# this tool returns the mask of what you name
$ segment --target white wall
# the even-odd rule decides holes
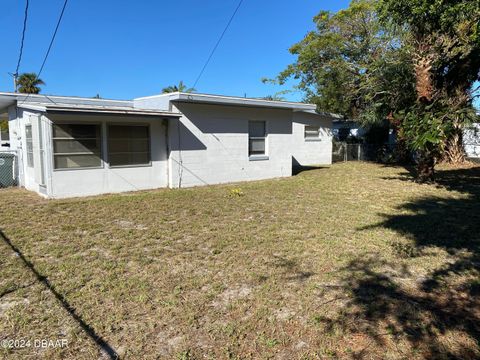
[[[293,164],[299,166],[328,165],[332,163],[332,119],[322,115],[304,112],[295,112],[293,116],[293,134],[292,138],[293,144],[292,148]],[[305,139],[304,135],[305,125],[315,125],[320,127],[320,136],[318,140]]]
[[[50,177],[49,181],[48,196],[56,198],[92,195],[159,188],[168,186],[166,142],[166,124],[162,119],[150,117],[146,118],[114,116],[74,115],[49,115],[48,120],[52,122],[92,122],[102,124],[102,148],[103,152],[102,169],[71,169],[53,170],[53,162],[51,125],[47,138],[48,149],[47,153],[48,171]],[[140,166],[116,168],[112,168],[105,162],[107,151],[107,136],[106,132],[107,123],[145,123],[150,125],[151,155],[151,164],[147,166]]]
[[[284,110],[202,104],[176,103],[172,110],[178,109],[183,115],[179,122],[175,120],[170,121],[169,132],[170,166],[170,187],[184,187],[291,176],[292,169],[291,156],[291,110]],[[265,120],[267,125],[267,133],[266,148],[268,160],[251,161],[248,154],[248,120]]]
[[[16,150],[18,158],[19,184],[29,190],[34,191],[44,196],[46,195],[46,188],[39,183],[39,175],[41,172],[41,162],[39,158],[39,135],[41,130],[39,128],[40,123],[38,120],[41,115],[39,111],[17,109],[13,106],[9,108],[9,126],[10,150]],[[37,153],[34,159],[34,167],[29,167],[27,164],[27,156],[25,136],[25,125],[29,124],[32,124],[32,141],[34,149]]]

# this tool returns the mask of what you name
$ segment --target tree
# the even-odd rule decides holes
[[[22,73],[17,79],[16,83],[18,87],[18,92],[22,93],[33,94],[38,94],[41,90],[40,85],[45,85],[44,81],[38,77],[36,73]]]
[[[387,118],[397,130],[398,139],[419,155],[418,176],[421,181],[433,180],[435,162],[443,156],[460,161],[463,157],[462,127],[473,116],[472,97],[472,84],[479,78],[480,62],[480,2],[476,0],[363,0],[354,0],[347,9],[334,13],[322,11],[314,18],[316,29],[306,35],[302,41],[291,47],[290,52],[298,57],[296,62],[288,66],[275,80],[281,84],[291,77],[299,80],[298,88],[304,91],[307,101],[316,103],[320,109],[342,114],[366,125],[383,123]]]
[[[316,103],[320,110],[338,113],[360,122],[366,126],[382,124],[394,112],[413,102],[414,98],[414,80],[411,66],[406,60],[406,54],[401,45],[403,35],[401,31],[391,31],[379,21],[375,0],[358,0],[352,2],[348,8],[335,13],[321,11],[314,19],[316,29],[308,33],[303,40],[290,48],[290,52],[298,57],[296,62],[290,65],[275,79],[277,83],[284,84],[286,80],[292,77],[300,81],[297,87],[305,93],[305,101]]]
[[[415,79],[416,102],[411,106],[405,108],[401,115],[402,123],[408,143],[419,153],[419,161],[418,172],[420,181],[432,181],[434,177],[434,168],[436,160],[446,154],[449,159],[455,161],[463,161],[463,150],[461,137],[463,125],[474,117],[472,89],[474,82],[479,79],[480,63],[480,2],[476,0],[439,0],[434,2],[426,0],[379,0],[379,11],[384,22],[406,30],[405,46],[410,52],[410,61]]]
[[[272,95],[268,95],[262,98],[262,99],[272,101],[284,101],[286,100],[284,96],[284,95],[289,93],[292,91],[288,90],[284,90],[277,92]],[[266,78],[265,81],[268,81]]]
[[[174,85],[166,87],[162,89],[162,93],[182,92],[189,93],[194,92],[197,90],[193,88],[189,88],[182,82],[184,81],[180,81],[178,85]]]

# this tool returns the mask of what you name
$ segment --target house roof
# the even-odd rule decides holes
[[[301,110],[315,110],[317,105],[297,102],[276,101],[253,98],[238,97],[208,94],[192,93],[175,92],[173,93],[163,94],[145,97],[137,98],[134,100],[142,100],[160,98],[166,98],[171,101],[178,102],[203,103],[212,104],[227,105],[246,106],[263,107],[284,109]]]
[[[133,107],[133,101],[129,100],[123,100],[103,99],[69,96],[46,95],[40,94],[28,94],[5,92],[0,92],[0,108],[3,108],[12,105],[17,101],[21,104],[24,103],[49,103],[54,104],[58,103],[69,104],[97,105],[98,106],[129,106]]]
[[[334,113],[326,112],[321,112],[314,110],[301,110],[295,112],[307,113],[315,115],[318,115],[331,118],[335,119],[332,121],[340,121],[345,118],[342,115]]]
[[[57,96],[29,94],[31,95],[15,93],[0,93],[0,110],[17,103],[18,107],[32,110],[43,111],[52,113],[59,112],[92,113],[115,114],[147,116],[180,117],[180,114],[162,110],[135,108],[133,106],[133,101],[127,100],[115,100],[77,97]]]
[[[103,99],[69,96],[12,93],[6,92],[0,92],[0,111],[16,103],[20,107],[34,109],[41,111],[54,112],[69,112],[127,114],[161,116],[168,116],[179,117],[178,113],[171,112],[166,109],[147,108],[140,104],[145,100],[153,100],[157,99],[167,101],[187,103],[197,103],[240,106],[262,107],[267,108],[284,109],[321,115],[339,119],[340,115],[315,111],[317,105],[297,102],[279,101],[266,100],[257,98],[249,98],[208,94],[177,92],[137,98],[133,100],[123,100]]]

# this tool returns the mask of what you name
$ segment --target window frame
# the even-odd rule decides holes
[[[54,172],[59,171],[91,170],[99,169],[103,169],[105,161],[104,160],[104,140],[103,135],[104,131],[102,123],[97,121],[74,121],[62,120],[52,122],[51,127],[51,141],[52,149],[51,153],[52,169]],[[99,126],[100,151],[99,155],[100,159],[100,165],[98,166],[85,167],[61,168],[56,168],[55,163],[55,155],[82,155],[81,153],[55,153],[55,148],[54,141],[57,139],[64,139],[54,137],[54,129],[55,125],[94,125]],[[83,155],[96,154],[94,153],[85,153]]]
[[[268,145],[268,134],[269,136],[268,122],[267,120],[259,119],[249,119],[247,122],[248,147],[247,151],[249,160],[252,161],[265,160],[269,160]],[[265,133],[263,137],[251,136],[250,135],[250,123],[252,122],[263,122],[265,126]],[[251,154],[250,151],[250,140],[264,140],[264,153],[262,154]]]
[[[25,148],[27,160],[27,167],[30,168],[34,168],[35,160],[34,160],[33,139],[33,128],[32,124],[28,123],[29,124],[25,124]],[[29,138],[27,130],[28,127],[29,129],[30,138]],[[31,148],[31,151],[29,151],[29,148]]]
[[[147,167],[152,167],[152,141],[151,124],[147,122],[138,123],[126,122],[106,122],[106,135],[105,139],[106,143],[106,161],[108,165],[108,168],[116,169],[117,168],[124,168]],[[109,134],[111,126],[130,126],[147,127],[148,131],[148,154],[149,162],[144,164],[116,165],[110,165],[110,153]]]
[[[321,141],[321,131],[320,133],[321,126],[319,125],[315,125],[305,124],[304,127],[304,140],[307,141]],[[307,136],[308,130],[307,132],[307,127],[314,127],[318,128],[318,132],[317,130],[318,135],[316,136],[310,136],[312,137]]]

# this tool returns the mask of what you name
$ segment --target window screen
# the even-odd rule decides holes
[[[25,127],[26,141],[27,161],[27,166],[29,167],[33,167],[34,165],[33,147],[32,132],[32,125],[26,125]]]
[[[98,124],[54,124],[53,131],[54,169],[61,169],[101,167],[101,126]]]
[[[266,151],[265,147],[266,141],[266,125],[265,121],[249,121],[249,156],[254,155],[265,155]]]
[[[320,135],[320,127],[318,126],[306,125],[305,128],[305,139],[319,139]]]
[[[110,166],[146,165],[150,163],[150,148],[149,129],[148,125],[110,125],[108,128],[108,157]]]
[[[7,141],[9,140],[9,136],[8,121],[4,120],[2,121],[0,121],[0,139],[3,141]]]

